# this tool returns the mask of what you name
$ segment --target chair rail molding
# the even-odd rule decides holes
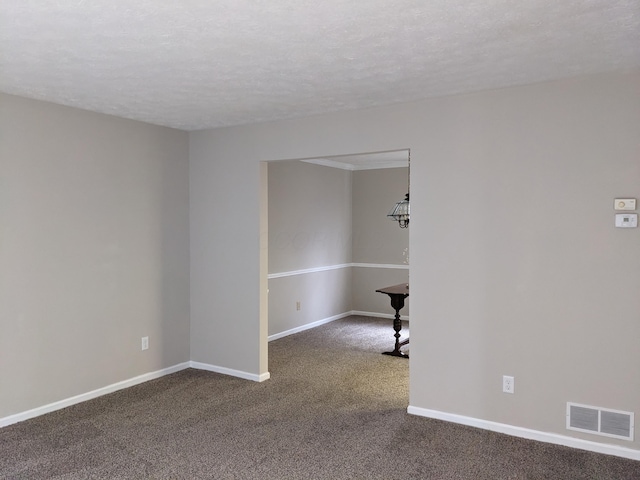
[[[368,268],[391,269],[397,269],[408,270],[410,265],[404,264],[385,264],[363,263],[346,263],[344,264],[338,264],[304,269],[291,271],[281,272],[268,274],[268,279],[272,279],[307,274],[340,269],[349,268]]]

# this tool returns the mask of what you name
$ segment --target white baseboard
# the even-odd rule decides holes
[[[490,421],[454,414],[411,406],[409,406],[407,412],[414,415],[436,419],[479,428],[509,435],[547,443],[559,445],[636,460],[640,460],[640,450],[631,449],[615,445],[605,444],[566,436],[558,434],[539,431]]]
[[[29,410],[5,417],[0,418],[0,428],[74,405],[89,400],[152,380],[189,368],[200,369],[260,382],[268,380],[270,376],[269,372],[258,375],[222,367],[197,362],[189,361],[160,370],[141,375],[130,379],[119,382],[82,394],[78,395]]]
[[[92,391],[55,402],[39,407],[6,417],[0,418],[0,428],[64,408],[120,390],[134,386],[190,367],[189,362],[185,362],[174,366],[145,374],[126,380],[109,385]]]
[[[379,318],[383,318],[394,319],[395,315],[393,314],[373,312],[359,311],[355,311],[355,310],[350,312],[350,315],[356,315],[374,317]],[[403,315],[400,316],[401,320],[404,320],[409,321],[409,316]]]
[[[271,335],[267,338],[269,342],[297,333],[337,320],[351,315],[353,312],[347,312],[330,317],[306,324],[295,328]]]
[[[359,311],[351,310],[353,311],[346,312],[330,317],[306,324],[295,328],[271,335],[267,338],[269,342],[297,333],[329,323],[336,320],[350,316],[355,315],[383,318],[393,319],[396,317],[391,314],[372,312]],[[401,316],[401,320],[409,320],[409,316]]]
[[[188,363],[190,367],[196,369],[209,371],[253,381],[260,382],[266,381],[271,377],[269,372],[261,374],[254,374],[246,372],[218,366],[192,361]]]

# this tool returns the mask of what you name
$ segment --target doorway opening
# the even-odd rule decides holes
[[[261,335],[265,343],[352,315],[387,318],[390,350],[394,347],[393,319],[395,315],[387,296],[375,290],[409,281],[409,232],[387,216],[392,207],[409,193],[409,149],[391,151],[263,162],[262,223],[261,260],[262,268]],[[403,321],[409,318],[409,298],[401,312]],[[269,362],[265,346],[265,369]]]

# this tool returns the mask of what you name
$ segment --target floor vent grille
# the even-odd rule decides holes
[[[572,430],[628,440],[633,440],[634,436],[634,413],[608,409],[572,403],[567,403],[567,419],[566,428]]]

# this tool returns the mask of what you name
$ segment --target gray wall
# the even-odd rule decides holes
[[[269,280],[269,335],[277,335],[354,311],[389,316],[393,314],[388,297],[375,292],[378,288],[408,281],[408,265],[404,264],[408,247],[408,232],[386,217],[386,213],[406,194],[409,168],[393,168],[370,170],[350,171],[298,161],[277,161],[269,163],[269,219],[269,240],[268,244]],[[401,314],[408,315],[408,302]],[[352,268],[352,261],[361,265]],[[297,310],[297,301],[301,308]]]
[[[275,273],[349,263],[352,257],[351,244],[351,203],[352,191],[351,172],[344,170],[302,162],[269,162],[269,273]]]
[[[264,161],[328,156],[411,148],[411,310],[411,407],[640,449],[640,440],[629,442],[565,431],[565,402],[570,401],[638,413],[640,312],[640,229],[613,229],[613,197],[640,198],[638,148],[640,133],[640,72],[589,77],[352,112],[193,133],[182,132],[5,95],[0,98],[0,418],[192,359],[258,375],[267,372],[267,178]],[[501,393],[501,375],[515,375],[516,395]],[[151,349],[140,352],[140,336],[150,336]]]
[[[38,407],[189,360],[188,137],[186,133],[51,104],[0,94],[0,418]],[[149,336],[151,349],[141,352],[141,336]]]
[[[269,273],[278,274],[307,269],[315,269],[351,263],[351,213],[352,179],[349,171],[301,162],[288,162],[270,162],[268,168],[269,203],[268,208],[269,234],[268,255]],[[335,316],[351,310],[351,273],[349,268],[332,269],[269,279],[269,335],[281,333],[308,324]],[[300,310],[296,310],[296,302],[300,302]]]
[[[375,292],[376,289],[409,281],[408,259],[409,255],[409,229],[400,229],[399,224],[386,217],[396,202],[402,200],[407,192],[409,176],[408,168],[386,168],[384,169],[361,170],[353,172],[353,262],[357,264],[369,264],[365,267],[353,267],[353,310],[358,311],[390,315],[394,313],[387,296]],[[402,316],[409,317],[410,296],[401,312]],[[385,267],[373,267],[369,265],[385,265]]]
[[[640,269],[640,230],[613,229],[613,199],[620,196],[639,197],[640,72],[589,77],[438,99],[374,109],[194,133],[190,135],[192,358],[255,373],[267,372],[266,313],[260,308],[266,295],[264,260],[267,252],[261,239],[261,161],[329,156],[411,148],[411,313],[410,405],[414,407],[640,449],[640,439],[630,442],[580,434],[565,430],[565,403],[571,401],[638,413],[640,349],[636,348],[640,332]],[[502,374],[515,375],[516,395],[505,395],[500,391]],[[227,215],[227,199],[237,199],[233,216]]]

